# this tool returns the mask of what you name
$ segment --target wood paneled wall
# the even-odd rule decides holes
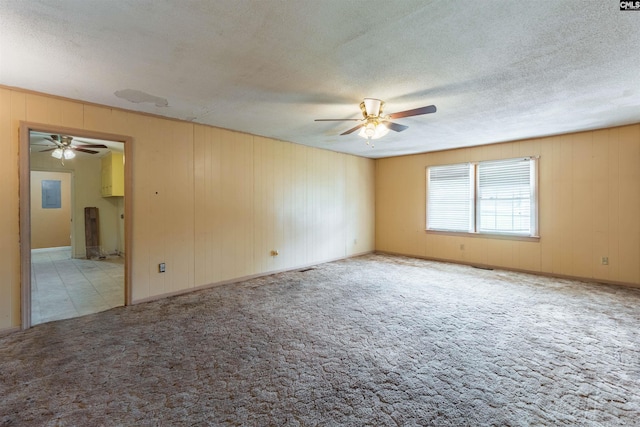
[[[375,161],[191,123],[170,120],[0,87],[0,196],[3,201],[0,219],[0,331],[20,327],[20,276],[18,136],[19,122],[23,121],[124,135],[133,137],[131,159],[133,187],[132,249],[131,282],[133,301],[139,301],[207,285],[270,272],[298,267],[372,251],[374,247]],[[159,262],[166,262],[167,273],[158,273]],[[269,254],[276,249],[280,254],[274,257]]]
[[[379,160],[376,164],[376,250],[439,259],[575,277],[640,285],[640,125],[627,126],[558,136]],[[481,237],[468,237],[432,234],[426,232],[426,166],[506,158],[539,155],[539,207],[540,242],[504,240]],[[609,257],[609,265],[601,265],[602,256]]]

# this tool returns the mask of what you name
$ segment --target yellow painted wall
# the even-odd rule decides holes
[[[71,207],[71,173],[55,172],[31,171],[31,245],[32,249],[59,247],[71,246],[71,220],[72,216]],[[61,185],[61,202],[59,208],[42,208],[42,180],[53,180],[60,181]]]
[[[386,159],[376,160],[376,250],[424,257],[584,278],[640,285],[640,125],[628,126],[535,139]],[[462,237],[425,233],[426,197],[426,166],[516,157],[539,155],[539,204],[540,242],[503,240],[481,237]],[[601,265],[602,256],[609,256],[609,266]]]
[[[18,192],[18,129],[21,120],[38,123],[133,136],[131,159],[133,187],[132,201],[133,217],[125,219],[132,221],[132,293],[134,302],[217,282],[320,262],[374,250],[374,197],[375,161],[205,126],[154,117],[0,87],[0,196],[5,203],[0,213],[0,318],[0,331],[20,326],[20,264]],[[159,274],[157,268],[159,262],[166,262],[167,273]],[[270,257],[271,249],[279,250],[280,256]]]
[[[78,156],[74,159],[65,161],[64,165],[57,159],[51,157],[50,152],[31,152],[31,170],[66,171],[73,172],[73,196],[74,200],[73,231],[73,256],[77,258],[86,258],[84,207],[97,207],[99,212],[99,222],[100,244],[101,251],[106,254],[111,254],[121,250],[122,241],[120,235],[122,226],[120,216],[123,197],[111,197],[105,198],[101,196],[101,163],[98,155],[90,156]],[[36,231],[32,224],[32,234]]]

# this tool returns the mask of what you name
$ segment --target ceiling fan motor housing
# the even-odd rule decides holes
[[[61,142],[63,146],[68,147],[70,146],[73,138],[71,136],[63,135],[61,137]]]
[[[372,98],[364,98],[364,101],[360,105],[363,115],[365,119],[369,117],[377,117],[381,115],[384,107],[384,102],[378,99]]]

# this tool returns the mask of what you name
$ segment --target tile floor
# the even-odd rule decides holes
[[[46,251],[39,250],[32,252],[32,325],[99,312],[118,306],[124,305],[124,257],[110,256],[103,260],[71,259],[71,249],[54,248]]]

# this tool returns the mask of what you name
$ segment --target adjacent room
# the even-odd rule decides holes
[[[501,0],[481,2],[294,1],[90,2],[41,0],[2,2],[0,17],[0,266],[0,425],[635,425],[640,417],[640,144],[640,72],[640,17],[635,2],[554,0],[523,3]]]
[[[30,163],[31,293],[31,325],[89,314],[124,305],[124,167],[123,144],[118,142],[76,138],[38,132],[29,132]]]

